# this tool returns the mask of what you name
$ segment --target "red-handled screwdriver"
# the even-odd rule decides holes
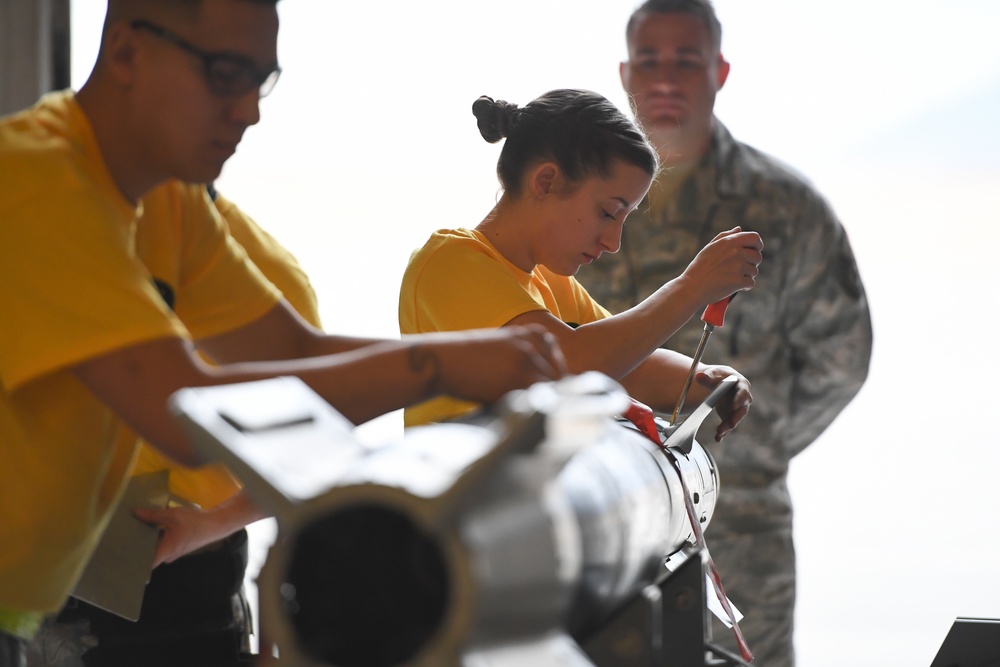
[[[670,420],[670,426],[674,425],[677,417],[683,407],[686,397],[705,349],[708,339],[715,328],[723,325],[727,308],[729,304],[737,294],[733,292],[729,297],[708,305],[700,318],[705,324],[703,333],[693,359],[689,372],[677,403]]]

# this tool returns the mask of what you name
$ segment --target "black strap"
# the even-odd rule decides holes
[[[120,665],[238,665],[244,629],[234,613],[234,598],[240,593],[248,561],[248,542],[246,530],[241,530],[226,539],[219,549],[192,554],[155,568],[145,592],[139,621],[133,622],[74,598],[63,609],[58,620],[67,622],[82,618],[89,620],[91,633],[98,638],[98,647],[85,653],[84,662],[88,667],[116,667]],[[210,662],[202,662],[200,656]]]

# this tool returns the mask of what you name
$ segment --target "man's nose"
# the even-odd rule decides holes
[[[232,99],[229,111],[229,121],[241,124],[247,127],[254,125],[260,121],[260,112],[259,108],[260,98],[259,90],[255,88],[246,93]]]
[[[655,83],[671,85],[676,85],[680,79],[679,69],[675,64],[668,62],[661,62],[655,67],[652,78]]]

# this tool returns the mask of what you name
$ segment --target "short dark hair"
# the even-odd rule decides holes
[[[157,14],[164,11],[180,11],[190,13],[198,10],[204,0],[108,0],[108,5],[106,21],[106,25],[117,20],[131,20],[137,18],[151,18],[146,15],[150,10],[158,10]],[[261,4],[276,5],[279,0],[249,0]]]
[[[636,124],[603,96],[587,90],[559,89],[544,94],[523,107],[484,96],[476,100],[472,108],[481,134],[487,141],[494,143],[506,138],[497,166],[498,178],[505,191],[513,195],[519,194],[523,175],[532,165],[542,161],[554,161],[572,185],[594,175],[610,177],[614,160],[619,159],[643,169],[653,177],[659,166],[657,154]]]
[[[690,14],[700,19],[704,24],[714,47],[717,51],[721,49],[722,28],[714,9],[711,0],[647,0],[632,12],[626,27],[626,39],[628,40],[636,24],[642,16],[653,13],[667,14],[676,13]]]
[[[104,41],[111,26],[120,21],[130,22],[139,19],[149,21],[158,21],[167,16],[178,15],[184,20],[194,20],[204,0],[108,0],[106,13],[102,31],[101,52],[105,49]],[[258,4],[271,5],[276,7],[279,0],[246,0]]]

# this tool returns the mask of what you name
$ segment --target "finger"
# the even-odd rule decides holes
[[[736,226],[729,230],[718,233],[713,239],[713,241],[722,239],[728,236],[742,232],[742,228],[740,226]]]
[[[722,442],[726,435],[733,430],[732,426],[725,423],[721,423],[717,429],[715,437],[715,441],[718,443]]]
[[[561,377],[554,358],[551,351],[547,352],[538,345],[527,346],[525,360],[530,367],[528,373],[532,382],[539,382],[555,380]]]
[[[154,568],[165,562],[169,562],[168,559],[171,549],[167,539],[165,539],[166,532],[165,527],[167,517],[171,516],[167,510],[156,508],[144,508],[140,507],[133,510],[133,515],[141,521],[159,529],[159,536],[152,566]]]
[[[741,256],[744,261],[755,266],[760,264],[763,260],[763,256],[761,251],[755,248],[744,247],[741,251]]]
[[[753,397],[749,385],[740,383],[732,401],[733,405],[749,408],[753,401]]]
[[[694,381],[710,389],[714,389],[721,381],[727,377],[735,375],[739,377],[735,370],[726,366],[710,366],[705,370],[696,372]],[[737,406],[749,408],[753,400],[749,381],[744,378],[737,383],[735,391],[727,404],[733,407]]]
[[[736,237],[744,248],[751,249],[760,252],[763,248],[763,242],[761,237],[758,233],[749,231],[737,234]]]
[[[161,527],[166,521],[166,517],[169,516],[166,511],[158,508],[138,507],[133,510],[133,515],[141,521],[148,524]]]
[[[716,377],[717,367],[711,366],[704,370],[700,370],[695,373],[695,381],[706,387],[713,388],[720,382],[720,379]]]
[[[724,420],[719,425],[716,432],[716,442],[721,442],[724,437],[735,428],[744,417],[748,414],[749,406],[742,406],[733,412]]]
[[[161,538],[158,542],[154,557],[153,565],[152,566],[154,569],[166,561],[168,548],[165,540],[162,539],[162,533]]]
[[[560,345],[556,336],[542,325],[532,324],[525,327],[525,331],[536,354],[538,354],[545,363],[540,366],[542,369],[543,379],[558,379],[568,374],[568,366]],[[539,366],[537,361],[535,366]]]
[[[559,379],[569,374],[566,358],[557,339],[551,332],[546,331],[544,337],[546,342],[547,358],[552,365],[555,371],[554,379]]]

